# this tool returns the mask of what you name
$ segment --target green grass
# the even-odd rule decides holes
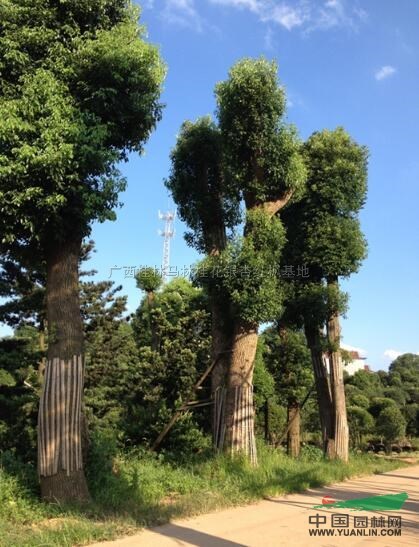
[[[16,546],[73,546],[116,537],[135,532],[139,527],[166,522],[173,518],[207,512],[225,507],[244,504],[268,495],[294,492],[343,480],[350,477],[387,471],[403,466],[403,463],[365,455],[354,455],[348,464],[324,461],[315,450],[307,450],[305,456],[298,460],[292,460],[279,451],[259,446],[259,468],[252,468],[240,459],[233,461],[223,457],[211,457],[209,453],[198,456],[188,463],[177,464],[167,459],[142,452],[132,452],[115,456],[112,463],[97,459],[90,471],[90,486],[94,500],[89,506],[83,508],[54,506],[40,503],[34,490],[33,470],[22,467],[10,470],[10,463],[0,467],[0,545],[9,547]]]

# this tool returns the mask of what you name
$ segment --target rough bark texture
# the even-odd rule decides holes
[[[343,376],[343,365],[339,347],[340,337],[340,330],[339,317],[338,313],[334,313],[329,318],[327,324],[327,331],[329,343],[332,348],[329,357],[330,375],[330,379],[333,407],[333,417],[334,421],[333,426],[334,430],[333,432],[334,444],[333,449],[328,452],[329,457],[340,459],[345,462],[348,461],[349,441],[349,432],[347,418],[345,394]],[[337,281],[335,279],[327,281],[330,284],[337,285]]]
[[[326,364],[323,357],[323,353],[320,341],[320,336],[318,328],[313,328],[306,326],[305,332],[308,345],[311,355],[317,395],[324,453],[327,454],[334,451],[333,444],[334,444],[333,433],[333,421],[334,423],[333,412],[332,397]]]
[[[212,427],[213,447],[218,451],[223,449],[222,434],[222,426],[223,406],[225,395],[227,372],[229,361],[229,351],[231,347],[231,323],[229,313],[229,303],[215,290],[210,290],[211,322],[211,333],[212,337],[211,352],[211,360],[216,362],[211,375],[211,397],[213,401],[212,410]],[[211,256],[218,256],[226,247],[227,240],[221,205],[221,196],[215,194],[214,199],[215,204],[213,221],[210,226],[205,226],[204,230],[206,237],[205,245],[207,254]],[[209,191],[207,185],[205,191]]]
[[[211,350],[212,358],[216,363],[211,375],[211,392],[214,403],[212,409],[212,419],[213,445],[216,450],[222,450],[223,446],[221,436],[222,425],[221,421],[223,413],[222,404],[223,406],[226,384],[227,372],[229,364],[231,344],[231,334],[228,319],[228,313],[216,296],[211,299],[212,323],[212,346]]]
[[[258,340],[257,327],[246,323],[237,323],[233,332],[232,345],[232,351],[229,364],[227,385],[224,398],[222,422],[221,441],[225,452],[230,454],[239,453],[245,454],[254,466],[257,462],[257,458],[254,431],[253,381],[253,369]]]
[[[42,384],[46,365],[45,351],[46,349],[45,337],[46,325],[45,326],[46,321],[42,320],[41,319],[39,329],[39,349],[42,355],[38,365],[38,375],[40,383]]]
[[[89,496],[83,469],[82,455],[82,419],[81,414],[83,386],[83,326],[80,312],[78,267],[81,240],[64,241],[47,251],[47,277],[46,294],[48,329],[48,349],[44,383],[41,396],[38,420],[38,465],[43,499],[62,503],[88,500]]]
[[[287,414],[288,427],[287,442],[287,449],[288,455],[294,458],[298,457],[300,453],[300,407],[298,401],[289,401],[288,405]]]

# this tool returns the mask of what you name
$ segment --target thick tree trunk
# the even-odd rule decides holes
[[[288,426],[287,443],[287,451],[288,455],[294,458],[298,457],[300,453],[300,406],[298,401],[293,400],[288,402],[287,417]]]
[[[77,239],[74,241],[68,240],[48,249],[46,258],[47,270],[46,300],[49,337],[44,382],[41,395],[38,419],[38,469],[41,485],[41,494],[43,499],[62,503],[71,502],[82,502],[90,499],[83,469],[82,446],[82,428],[83,360],[83,326],[80,312],[78,264],[79,260],[81,241]]]
[[[236,323],[232,339],[232,351],[229,364],[227,386],[225,394],[224,409],[222,423],[221,440],[225,452],[232,455],[236,453],[245,454],[253,465],[257,465],[257,459],[254,428],[253,383],[253,369],[258,339],[257,326],[244,323]]]
[[[212,338],[211,353],[211,360],[216,362],[211,374],[211,397],[213,401],[211,418],[213,446],[216,451],[223,450],[223,441],[222,434],[227,372],[231,347],[231,322],[229,312],[229,302],[218,293],[216,289],[211,289],[210,293],[211,319],[211,334]],[[227,241],[220,196],[215,201],[216,205],[215,209],[214,222],[204,230],[206,237],[206,251],[209,256],[218,256],[225,249]],[[207,185],[205,191],[209,191]]]
[[[327,331],[329,343],[332,349],[329,356],[330,372],[330,380],[333,404],[334,430],[334,443],[333,450],[329,452],[329,457],[339,459],[345,462],[348,462],[349,442],[349,432],[347,418],[345,394],[343,378],[343,365],[339,346],[340,340],[340,330],[339,317],[338,313],[334,313],[329,318],[327,324]],[[337,279],[330,279],[327,284],[337,286]]]
[[[320,421],[322,433],[323,450],[325,454],[334,453],[333,425],[334,421],[333,410],[332,397],[327,368],[323,356],[323,351],[321,345],[319,330],[317,327],[312,328],[306,325],[305,332],[307,341],[310,351],[314,374],[319,410]]]

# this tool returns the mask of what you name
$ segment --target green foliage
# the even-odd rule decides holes
[[[305,462],[320,462],[324,461],[324,453],[319,447],[311,445],[303,445],[301,448],[300,459]]]
[[[304,237],[304,249],[302,253],[302,261],[321,271],[324,276],[347,276],[357,271],[366,254],[366,243],[359,226],[357,214],[365,202],[367,173],[367,149],[355,143],[342,127],[332,131],[324,130],[313,134],[304,146],[309,173],[306,193],[299,210],[301,217],[293,221],[300,223],[301,237]]]
[[[301,329],[304,325],[311,327],[320,325],[324,325],[328,317],[333,313],[343,314],[347,311],[348,305],[348,294],[343,292],[335,285],[328,285],[320,280],[313,282],[309,280],[305,282],[288,283],[285,289],[285,296],[283,321],[296,327]]]
[[[334,130],[324,130],[313,133],[304,146],[309,173],[309,178],[307,186],[307,199],[309,206],[321,213],[326,213],[334,216],[345,217],[350,217],[362,208],[365,202],[367,187],[367,165],[368,151],[366,147],[357,144],[341,126]]]
[[[262,439],[265,434],[265,421],[267,412],[268,425],[270,440],[272,443],[282,435],[286,427],[287,413],[286,408],[279,403],[278,392],[276,388],[274,377],[268,369],[264,357],[265,350],[263,337],[260,337],[258,343],[254,366],[253,384],[254,388],[255,422],[255,431]]]
[[[408,403],[419,403],[419,356],[414,354],[407,353],[398,357],[389,367],[389,386],[398,386],[403,388],[407,395],[406,399]]]
[[[319,332],[331,315],[343,313],[347,307],[347,298],[339,290],[337,281],[339,276],[347,276],[357,271],[366,255],[366,241],[360,229],[358,214],[365,201],[367,172],[367,148],[357,145],[341,127],[333,131],[326,130],[314,133],[305,144],[304,151],[308,172],[308,176],[305,193],[300,201],[289,204],[280,214],[287,232],[288,244],[284,247],[283,256],[286,264],[305,264],[308,270],[308,278],[301,283],[294,283],[294,287],[288,291],[286,320],[299,327],[304,324],[306,331]],[[328,287],[324,287],[325,279],[328,283]]]
[[[305,248],[302,257],[303,263],[310,264],[312,268],[318,268],[322,271],[324,276],[339,276],[346,277],[358,270],[362,262],[366,257],[366,241],[360,229],[359,221],[353,217],[345,218],[335,217],[331,215],[318,213],[315,222],[309,221],[305,227]]]
[[[210,352],[210,325],[206,299],[202,291],[194,287],[186,279],[178,278],[167,284],[155,297],[152,310],[149,310],[146,298],[141,303],[132,322],[133,331],[139,354],[139,360],[132,380],[131,391],[125,400],[128,439],[134,443],[153,442],[180,403],[190,400],[192,387],[209,364]],[[199,409],[179,420],[166,440],[165,448],[169,449],[180,448],[185,451],[192,450],[200,450],[206,443],[197,429],[199,423],[208,430],[209,422],[208,412]],[[149,317],[150,312],[155,331],[151,333]],[[188,435],[191,442],[187,447],[185,439]]]
[[[34,263],[30,269],[26,268],[8,256],[4,256],[0,258],[0,297],[7,299],[0,306],[0,322],[6,323],[9,327],[17,327],[25,324],[38,327],[42,330],[44,318],[45,274],[42,264],[36,265]]]
[[[353,446],[356,447],[360,445],[361,441],[362,435],[372,432],[374,427],[374,419],[370,413],[364,408],[359,406],[347,406],[347,413],[350,436]]]
[[[136,283],[138,288],[148,293],[153,292],[157,290],[162,286],[163,280],[161,275],[155,268],[147,267],[141,269],[136,275]]]
[[[406,427],[406,423],[402,414],[396,405],[389,405],[381,410],[377,419],[377,432],[382,435],[388,443],[390,443],[397,440],[405,435]]]
[[[301,332],[290,329],[275,326],[267,329],[262,335],[264,351],[263,357],[267,367],[275,381],[276,392],[282,405],[286,406],[289,402],[296,401],[302,402],[314,382],[310,355],[304,335]]]
[[[128,2],[97,0],[89,4],[72,0],[55,5],[41,0],[31,3],[21,0],[13,3],[7,2],[2,12],[2,25],[0,31],[1,64],[0,69],[0,117],[2,121],[0,132],[0,197],[2,246],[20,256],[22,246],[37,246],[37,242],[61,236],[70,226],[73,234],[87,234],[89,221],[115,217],[111,210],[118,204],[118,193],[124,186],[124,181],[115,166],[116,162],[125,158],[128,151],[139,151],[162,114],[159,98],[164,71],[157,49],[144,41],[145,30],[137,24],[138,13]]]
[[[356,393],[349,397],[351,405],[355,406],[359,408],[367,409],[369,406],[369,398],[361,393],[357,394]]]
[[[368,410],[374,418],[378,418],[378,417],[385,408],[392,407],[397,407],[396,403],[391,399],[383,397],[373,397],[371,400],[370,406]]]
[[[285,239],[284,229],[279,219],[270,217],[262,210],[247,211],[246,236],[231,243],[220,255],[208,257],[201,262],[198,269],[198,281],[203,285],[228,294],[236,315],[248,323],[260,323],[274,320],[282,312],[283,293],[276,273],[276,265],[278,264]]]
[[[261,59],[244,59],[235,64],[231,69],[227,80],[218,84],[216,88],[219,121],[222,136],[226,171],[229,183],[242,195],[248,208],[260,203],[277,200],[286,190],[299,192],[303,188],[306,177],[306,170],[303,159],[300,153],[301,147],[295,128],[285,126],[281,120],[285,110],[285,94],[283,88],[278,84],[276,63]]]
[[[266,360],[264,356],[266,350],[264,338],[259,337],[254,367],[254,375],[253,379],[254,387],[254,402],[257,409],[261,409],[263,406],[266,400],[277,401],[277,394],[274,377],[268,369],[266,365]]]
[[[383,392],[383,386],[380,378],[378,374],[373,374],[368,371],[364,370],[359,370],[352,376],[347,380],[347,384],[357,387],[360,391],[363,394],[369,398],[382,396]]]
[[[35,349],[37,340],[37,330],[32,327],[17,330],[13,337],[0,339],[0,445],[3,450],[12,450],[28,462],[36,462],[36,425],[40,386],[37,373],[38,361],[41,357],[41,353]]]
[[[289,458],[280,451],[259,445],[258,450],[260,465],[256,469],[240,459],[232,460],[225,457],[214,457],[208,454],[179,463],[175,460],[137,450],[123,453],[115,453],[113,438],[103,435],[92,442],[88,474],[93,503],[81,509],[41,503],[22,481],[29,485],[35,477],[35,469],[1,457],[0,472],[0,543],[11,547],[57,545],[68,547],[111,539],[139,531],[140,527],[161,524],[176,518],[190,516],[227,507],[242,505],[266,496],[289,493],[336,482],[356,475],[388,471],[400,467],[402,463],[366,456],[352,456],[348,464],[322,461],[314,447],[303,448],[303,457],[297,461]]]
[[[220,246],[220,242],[225,244],[225,229],[232,229],[239,221],[238,198],[223,182],[222,147],[220,131],[214,122],[208,117],[203,117],[194,122],[187,121],[183,123],[178,136],[176,146],[171,154],[171,172],[169,178],[165,182],[166,186],[171,192],[178,209],[178,213],[188,226],[191,231],[185,235],[187,242],[199,250],[209,254]]]

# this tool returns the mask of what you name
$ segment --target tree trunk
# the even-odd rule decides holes
[[[45,353],[46,347],[45,338],[46,324],[45,326],[46,321],[41,318],[38,333],[39,331],[39,339],[38,337],[39,345],[39,350],[41,354],[41,358],[38,365],[38,376],[40,384],[42,384],[43,380],[46,363]]]
[[[212,338],[211,357],[216,363],[211,375],[211,396],[214,403],[212,407],[212,421],[213,443],[214,448],[218,451],[223,449],[223,443],[221,434],[224,409],[227,370],[229,365],[231,344],[231,334],[227,319],[227,313],[215,294],[211,299],[212,323]]]
[[[327,368],[323,356],[323,351],[321,345],[320,336],[318,327],[313,327],[305,326],[305,332],[307,341],[310,351],[314,374],[319,410],[320,421],[322,432],[323,451],[326,455],[334,451],[333,426],[333,411],[332,398]]]
[[[225,397],[222,425],[221,440],[225,452],[229,454],[240,453],[245,454],[253,465],[257,465],[257,459],[254,429],[253,380],[253,369],[258,339],[257,326],[238,322],[235,326],[232,339],[232,351],[230,358],[228,373],[228,380]]]
[[[349,442],[349,432],[347,418],[345,394],[343,376],[343,365],[339,346],[340,340],[340,332],[339,317],[338,313],[333,313],[329,318],[327,324],[327,330],[328,338],[331,349],[329,358],[330,368],[330,379],[333,405],[334,429],[334,445],[333,450],[329,452],[329,457],[340,459],[345,462],[348,462]],[[328,279],[328,286],[337,286],[337,279]]]
[[[73,502],[83,502],[90,499],[83,469],[82,446],[82,404],[84,363],[83,358],[83,326],[80,312],[78,267],[81,245],[81,241],[77,238],[73,240],[68,240],[48,249],[46,256],[47,270],[46,297],[49,338],[46,366],[38,417],[38,469],[41,485],[41,494],[43,499],[60,503]]]
[[[287,417],[288,426],[287,443],[287,451],[288,455],[294,458],[298,458],[300,451],[300,406],[298,401],[293,400],[288,402]]]

